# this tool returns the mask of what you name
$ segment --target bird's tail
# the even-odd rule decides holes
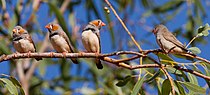
[[[80,63],[79,62],[76,58],[71,58],[72,62],[76,64]]]
[[[98,69],[102,69],[103,68],[103,64],[102,66],[100,59],[95,59],[96,65]]]

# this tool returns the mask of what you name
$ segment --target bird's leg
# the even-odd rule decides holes
[[[54,52],[50,52],[50,56],[53,57],[54,56]]]
[[[96,54],[96,58],[100,58],[98,56],[101,54],[98,52],[94,53]]]
[[[28,58],[30,57],[31,53],[31,52],[30,50],[27,54]]]
[[[89,53],[86,51],[79,51],[79,55],[83,55],[85,53]]]
[[[18,52],[17,51],[14,53],[14,57],[17,57]]]
[[[64,57],[65,59],[66,57],[66,53],[68,52],[62,52],[62,53]]]

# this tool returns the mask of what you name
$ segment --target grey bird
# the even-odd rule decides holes
[[[65,54],[66,53],[74,53],[76,52],[69,39],[66,33],[65,33],[60,25],[55,23],[50,23],[46,25],[45,28],[47,28],[49,32],[49,38],[51,43],[53,47],[57,52]],[[78,64],[79,63],[77,59],[75,58],[71,58],[72,62],[76,64]]]
[[[173,54],[187,53],[189,52],[183,44],[178,40],[177,39],[167,28],[167,27],[161,24],[162,25],[157,25],[153,30],[152,32],[155,34],[156,38],[156,40],[161,49],[166,53],[175,53]]]
[[[20,53],[32,53],[36,52],[36,49],[33,41],[27,30],[26,30],[20,26],[16,26],[16,28],[15,26],[12,32],[14,33],[12,34],[13,40],[13,45],[16,51]],[[42,58],[35,58],[37,61],[42,60]]]
[[[99,31],[102,26],[105,26],[105,22],[104,24],[101,20],[94,20],[90,22],[89,23],[83,30],[82,33],[82,42],[84,46],[87,51],[93,53],[97,53],[97,54],[101,53],[100,35]],[[96,57],[95,62],[98,69],[102,69],[103,68],[103,64],[102,66],[100,59],[97,59]]]

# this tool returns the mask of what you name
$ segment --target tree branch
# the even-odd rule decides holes
[[[163,64],[165,65],[160,64],[154,59],[146,55],[144,55],[138,52],[128,51],[118,51],[120,52],[115,52],[107,54],[103,54],[87,53],[66,53],[65,56],[61,53],[54,53],[50,52],[46,53],[29,53],[31,54],[25,53],[15,53],[8,55],[4,55],[0,56],[0,63],[4,61],[6,61],[14,59],[31,58],[99,58],[104,61],[108,62],[117,66],[132,70],[136,69],[145,68],[158,68],[172,66]],[[155,63],[156,64],[150,64],[136,65],[134,66],[123,63],[126,61],[130,61],[138,58],[140,57],[146,57],[150,59],[151,61]],[[202,74],[198,72],[194,71],[190,69],[184,69],[183,67],[179,66],[172,67],[182,71],[188,72],[197,76],[205,79],[210,81],[210,77]],[[123,54],[130,54],[135,55],[129,58],[119,59],[114,59],[109,57],[112,56],[120,55]],[[149,50],[152,52],[155,50]]]
[[[161,68],[169,80],[169,81],[171,85],[171,87],[172,95],[175,95],[175,91],[173,83],[173,78],[172,78],[164,67],[161,67]]]

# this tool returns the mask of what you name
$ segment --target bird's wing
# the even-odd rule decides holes
[[[174,35],[170,32],[167,33],[163,32],[163,36],[166,40],[171,42],[181,48],[185,50],[186,50],[185,46],[178,40],[177,39]],[[165,29],[164,29],[164,31],[169,31]]]
[[[31,43],[32,43],[35,50],[34,52],[36,52],[36,48],[31,36],[28,34],[23,34],[25,39],[26,39]]]
[[[100,34],[98,29],[95,33],[99,41],[99,53],[101,53],[101,47],[100,38]]]
[[[70,49],[70,52],[74,53],[75,52],[74,48],[69,39],[66,33],[64,31],[59,33],[63,33],[61,35],[65,40],[68,44]]]

